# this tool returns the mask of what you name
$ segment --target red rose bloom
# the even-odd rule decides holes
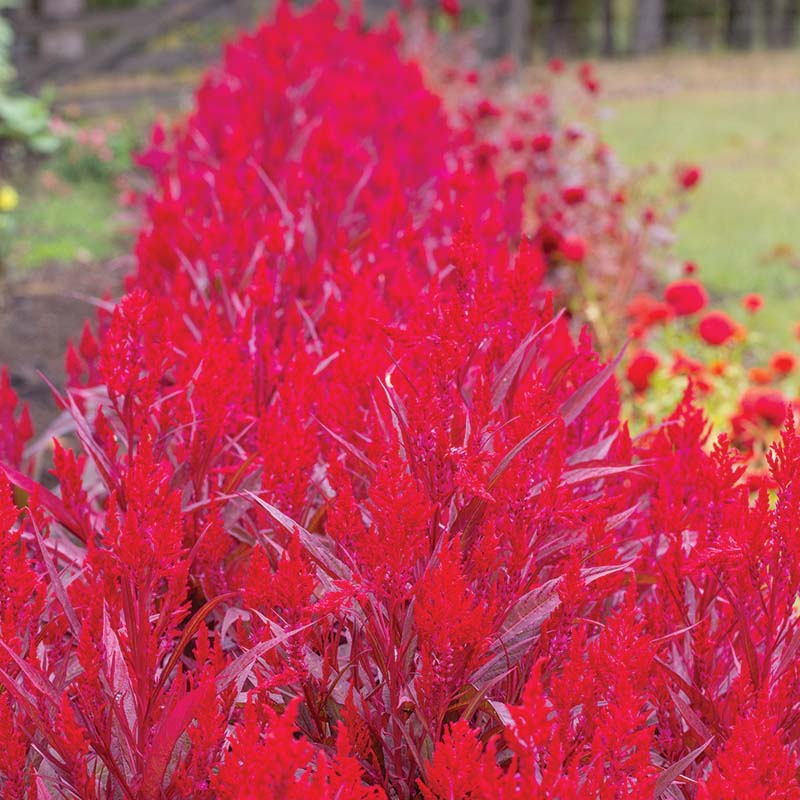
[[[742,399],[742,408],[745,413],[753,413],[764,422],[774,427],[780,427],[786,419],[788,412],[788,400],[778,389],[755,389],[748,391]]]
[[[702,176],[702,172],[699,167],[694,165],[683,168],[678,175],[678,181],[682,188],[687,190],[696,186],[699,182]]]
[[[533,137],[532,142],[533,151],[542,153],[550,150],[553,143],[553,139],[552,135],[546,132],[543,132]]]
[[[673,309],[676,315],[681,316],[693,314],[704,308],[708,302],[708,296],[702,284],[695,280],[686,279],[677,281],[666,287],[665,294],[665,300]]]
[[[777,373],[783,375],[787,375],[794,371],[796,364],[796,358],[793,353],[786,351],[779,351],[774,353],[770,361],[770,367]]]
[[[565,203],[569,205],[576,205],[582,203],[586,197],[586,190],[582,185],[566,186],[562,191],[562,197]]]
[[[645,330],[657,324],[665,322],[673,317],[673,312],[671,307],[646,294],[639,294],[633,298],[626,308],[627,315],[632,318],[636,327]]]
[[[483,119],[491,117],[498,117],[502,115],[502,112],[500,108],[489,100],[485,98],[478,103],[477,110],[478,117]]]
[[[660,362],[657,356],[649,350],[643,349],[637,352],[633,357],[627,367],[626,376],[629,382],[637,392],[644,392],[649,386],[651,377],[653,373],[658,367]]]
[[[517,135],[513,135],[509,137],[508,144],[512,151],[517,152],[521,152],[524,148],[525,144],[523,138]]]
[[[579,68],[578,72],[581,83],[588,92],[594,94],[599,90],[599,83],[594,72],[594,68],[592,64],[588,63],[584,63]]]
[[[752,293],[745,295],[742,299],[742,305],[749,313],[754,313],[760,310],[764,302],[762,296],[758,294]]]
[[[441,0],[440,5],[441,9],[444,13],[454,17],[457,17],[460,13],[460,5],[459,0]]]
[[[587,250],[587,246],[583,238],[579,236],[568,236],[563,238],[560,246],[560,250],[565,259],[574,262],[583,262],[586,256]]]
[[[705,315],[700,322],[698,330],[701,337],[706,343],[714,346],[718,346],[727,342],[734,337],[738,330],[738,325],[723,312],[719,311],[714,311]]]

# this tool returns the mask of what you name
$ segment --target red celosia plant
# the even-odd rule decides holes
[[[365,34],[358,18],[324,2],[302,16],[280,4],[275,21],[227,48],[224,64],[206,78],[191,119],[168,135],[159,129],[143,160],[155,179],[127,296],[66,354],[70,385],[58,396],[80,443],[79,453],[54,445],[55,492],[29,478],[23,447],[30,430],[7,386],[1,402],[5,467],[0,475],[0,786],[4,798],[425,798],[652,798],[797,797],[798,704],[797,499],[792,480],[800,464],[800,443],[791,423],[768,458],[778,501],[763,491],[752,505],[735,452],[723,441],[709,452],[705,422],[687,399],[664,424],[633,442],[619,416],[614,360],[603,366],[586,329],[574,338],[566,314],[558,311],[546,279],[556,253],[580,261],[580,226],[524,237],[525,193],[474,131],[499,108],[482,101],[470,123],[455,125],[414,64],[399,57],[397,27]],[[575,211],[591,201],[572,185],[554,197]],[[638,371],[641,382],[659,369],[655,356]],[[755,735],[765,757],[746,744]]]

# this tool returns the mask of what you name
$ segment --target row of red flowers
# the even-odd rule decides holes
[[[456,109],[427,89],[417,64],[403,60],[397,27],[365,34],[359,19],[324,1],[299,18],[281,3],[275,21],[232,45],[198,92],[196,113],[170,136],[158,129],[144,161],[156,179],[127,296],[68,352],[69,385],[60,398],[81,447],[77,453],[55,444],[54,493],[32,480],[24,445],[31,432],[6,385],[0,396],[5,477],[0,477],[0,786],[4,798],[512,798],[799,798],[796,753],[800,738],[797,598],[800,441],[790,423],[769,459],[778,499],[762,491],[752,503],[735,452],[724,442],[707,448],[706,424],[689,397],[657,428],[633,441],[620,419],[614,362],[602,365],[587,329],[573,340],[568,314],[558,310],[570,286],[558,270],[594,254],[599,275],[648,227],[628,227],[607,150],[575,150],[577,131],[560,125],[547,98],[506,107],[474,95]],[[540,144],[519,149],[511,128]]]

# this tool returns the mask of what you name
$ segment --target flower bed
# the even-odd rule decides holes
[[[156,176],[128,295],[67,353],[69,385],[61,397],[81,444],[80,454],[55,446],[56,493],[32,481],[23,448],[30,429],[7,386],[0,395],[6,479],[0,477],[0,785],[5,797],[158,798],[653,798],[797,798],[797,666],[798,497],[793,485],[800,445],[790,422],[769,460],[777,499],[763,489],[752,504],[735,455],[724,443],[709,449],[704,418],[688,398],[659,427],[633,441],[621,419],[615,360],[603,364],[587,328],[574,338],[556,269],[586,260],[605,240],[586,199],[617,190],[610,174],[581,192],[566,173],[591,168],[577,156],[565,172],[540,137],[570,141],[555,117],[531,112],[532,142],[498,147],[496,122],[518,112],[478,100],[477,113],[457,116],[424,83],[420,68],[399,56],[399,30],[364,33],[359,22],[325,1],[299,18],[281,4],[276,20],[231,46],[198,93],[196,113],[175,132],[158,131],[142,160]],[[526,220],[527,183],[565,206]]]

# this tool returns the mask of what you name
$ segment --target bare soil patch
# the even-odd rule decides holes
[[[104,263],[72,264],[55,263],[21,275],[7,279],[0,293],[0,364],[7,365],[12,385],[22,402],[28,403],[37,433],[43,431],[58,413],[50,391],[42,375],[58,387],[64,383],[64,355],[68,340],[79,338],[85,319],[95,319],[96,309],[91,300],[109,296],[116,299],[122,292],[123,279],[131,266],[131,259],[127,257]]]

